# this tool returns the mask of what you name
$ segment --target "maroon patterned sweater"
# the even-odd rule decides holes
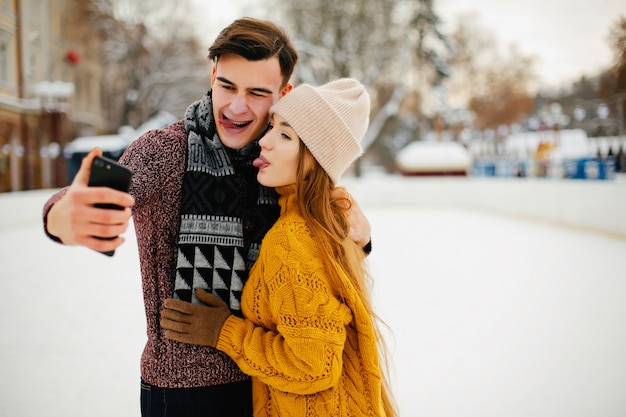
[[[120,163],[129,167],[134,173],[130,192],[134,197],[133,218],[140,258],[148,338],[141,360],[141,377],[152,385],[169,388],[200,387],[239,381],[248,378],[227,355],[213,348],[179,343],[165,338],[159,323],[163,301],[173,295],[177,250],[177,241],[180,218],[181,190],[186,161],[187,139],[183,120],[166,128],[149,132],[133,142],[121,158]],[[56,194],[44,205],[44,220],[51,206],[65,193],[65,188]]]

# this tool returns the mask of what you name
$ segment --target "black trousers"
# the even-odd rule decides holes
[[[252,417],[252,392],[250,380],[234,383],[206,387],[192,388],[160,388],[149,384],[141,380],[141,417]]]

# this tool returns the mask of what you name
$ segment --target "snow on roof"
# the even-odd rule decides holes
[[[175,116],[165,111],[160,111],[152,117],[142,124],[136,129],[137,137],[151,130],[163,128],[173,123],[179,119]]]
[[[66,145],[64,151],[66,154],[87,153],[97,146],[105,152],[113,152],[123,150],[131,143],[134,137],[125,135],[104,135],[79,137]]]
[[[417,141],[409,144],[399,152],[396,158],[396,163],[401,170],[413,172],[427,172],[468,170],[471,166],[472,160],[470,153],[461,144],[454,142],[441,142]]]
[[[66,145],[64,149],[65,154],[69,155],[77,153],[87,153],[95,147],[99,147],[105,152],[113,152],[122,151],[126,149],[134,139],[151,130],[165,127],[177,120],[175,116],[162,110],[135,129],[129,126],[124,126],[120,129],[118,134],[106,135],[88,136],[78,137]]]

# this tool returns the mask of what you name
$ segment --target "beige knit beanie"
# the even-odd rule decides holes
[[[366,90],[358,81],[348,78],[342,78],[317,87],[306,84],[300,85],[287,94],[271,107],[270,113],[280,115],[294,130],[321,166],[328,174],[332,180],[336,184],[343,173],[354,160],[362,154],[362,149],[360,143],[368,127],[370,107],[370,98]]]

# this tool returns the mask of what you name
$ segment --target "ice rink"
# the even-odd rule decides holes
[[[450,206],[394,206],[375,204],[362,206],[373,227],[373,252],[369,259],[375,282],[374,290],[379,314],[390,326],[386,332],[393,363],[392,379],[402,417],[626,417],[626,239],[530,219]],[[134,236],[128,232],[126,244],[112,259],[83,248],[67,248],[49,241],[42,232],[40,209],[52,191],[0,195],[0,294],[0,417],[139,416],[139,359],[145,340],[143,308]]]

